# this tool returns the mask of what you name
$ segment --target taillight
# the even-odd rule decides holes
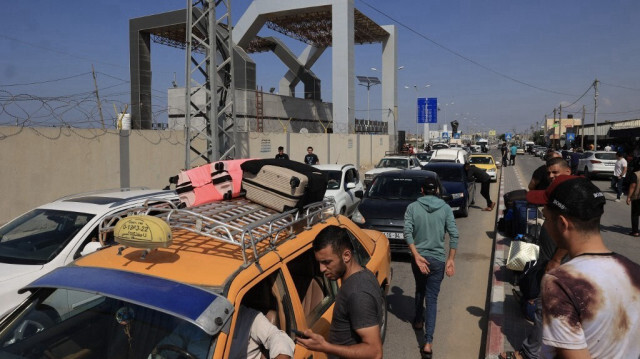
[[[594,164],[602,163],[602,161],[594,160],[590,160],[591,163]]]

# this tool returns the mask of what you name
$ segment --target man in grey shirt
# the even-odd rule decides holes
[[[320,265],[320,269],[327,278],[331,280],[341,279],[342,285],[336,297],[328,342],[321,335],[314,333],[310,328],[303,332],[307,339],[299,337],[295,341],[311,350],[327,353],[330,358],[352,358],[373,359],[382,358],[382,343],[380,329],[382,317],[382,293],[375,275],[358,263],[354,254],[354,249],[346,229],[336,226],[328,226],[321,231],[313,242],[313,247],[316,259]]]

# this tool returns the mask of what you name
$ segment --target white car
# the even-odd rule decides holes
[[[616,152],[610,151],[586,151],[581,156],[578,163],[578,172],[582,173],[587,178],[596,176],[597,175],[605,175],[612,176],[614,171],[616,160],[617,162]]]
[[[344,215],[350,217],[353,212],[357,207],[363,194],[363,185],[360,180],[358,170],[354,165],[350,164],[340,165],[342,164],[328,164],[324,165],[314,165],[314,167],[320,170],[328,175],[328,182],[325,194],[325,198],[334,199],[336,212]]]
[[[434,150],[429,163],[444,162],[461,163],[463,164],[467,162],[469,154],[465,150],[456,148],[450,148],[446,149],[442,149]]]
[[[421,166],[422,166],[426,165],[429,161],[433,153],[433,151],[428,151],[426,152],[420,152],[416,154],[416,156],[418,159]]]
[[[421,166],[419,160],[413,155],[392,155],[383,157],[380,161],[375,167],[375,168],[366,172],[364,182],[366,187],[368,188],[377,174],[384,172],[401,169],[417,170],[421,170]]]
[[[68,196],[36,208],[22,215],[0,227],[0,316],[2,316],[19,304],[27,297],[29,293],[18,294],[18,290],[55,268],[63,266],[82,256],[93,252],[102,247],[99,241],[99,224],[105,217],[126,209],[140,206],[150,198],[156,203],[177,200],[178,196],[174,191],[137,188],[95,192]]]

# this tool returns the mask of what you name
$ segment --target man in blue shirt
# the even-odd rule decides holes
[[[511,147],[510,150],[510,163],[511,165],[515,165],[515,160],[517,153],[517,147],[514,142]]]

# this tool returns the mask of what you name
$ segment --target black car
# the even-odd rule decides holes
[[[455,163],[439,162],[435,163],[431,162],[422,167],[425,170],[432,171],[436,173],[448,193],[452,198],[449,204],[456,213],[463,217],[467,217],[469,212],[470,205],[474,204],[475,190],[475,178],[468,178],[463,164]]]
[[[400,170],[380,173],[374,179],[369,189],[364,193],[364,197],[352,216],[352,221],[358,224],[363,229],[373,229],[384,233],[389,240],[391,252],[409,253],[408,247],[404,239],[404,216],[407,206],[418,199],[421,195],[421,187],[427,177],[436,178],[442,195],[445,201],[449,199],[444,188],[434,172],[421,170]]]

